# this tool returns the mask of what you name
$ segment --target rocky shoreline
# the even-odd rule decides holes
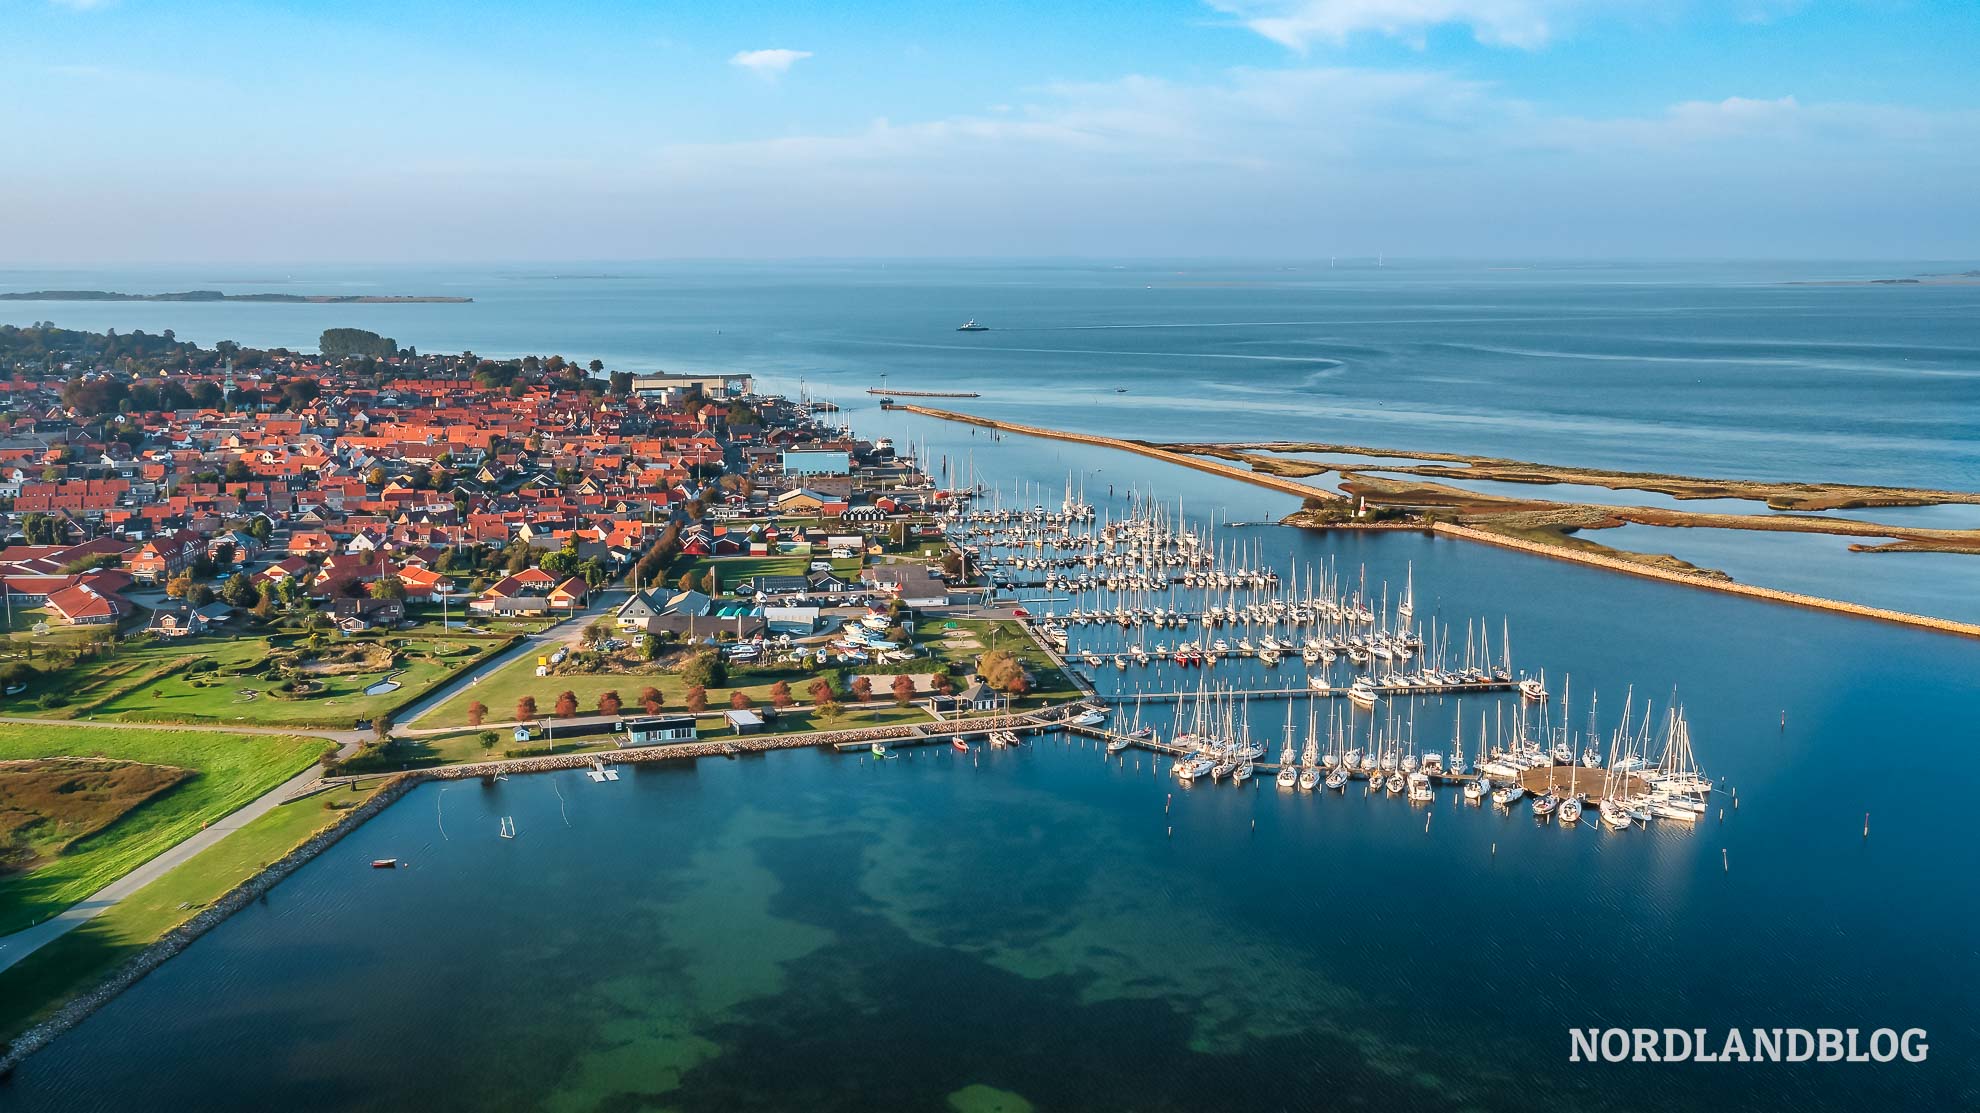
[[[242,881],[207,907],[141,951],[97,987],[70,1000],[52,1016],[24,1032],[0,1054],[0,1078],[4,1078],[23,1060],[80,1022],[211,929],[256,899],[411,789],[423,778],[402,774],[386,784],[376,794],[260,872]]]
[[[69,1000],[53,1015],[24,1032],[0,1053],[0,1079],[4,1079],[18,1064],[122,993],[151,971],[266,892],[422,782],[585,768],[601,762],[622,764],[703,758],[860,742],[932,738],[916,732],[916,723],[798,734],[747,736],[674,745],[519,758],[407,771],[395,775],[370,798],[260,872],[247,879],[137,954],[98,986]],[[1032,712],[973,719],[966,723],[936,724],[944,735],[955,729],[974,734],[996,729],[1040,727],[1068,705],[1057,705]],[[348,778],[332,778],[322,784],[342,784]]]

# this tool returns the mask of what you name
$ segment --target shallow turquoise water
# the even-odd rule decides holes
[[[1281,797],[1271,785],[1179,791],[1149,768],[1050,743],[967,765],[940,748],[885,763],[809,752],[633,770],[617,784],[561,775],[419,789],[32,1060],[0,1092],[6,1109],[944,1109],[985,1087],[1052,1109],[1643,1109],[1978,1107],[1974,850],[1957,785],[1980,702],[1980,647],[1963,640],[1729,597],[1416,534],[1303,534],[1273,526],[1292,499],[1139,458],[875,413],[861,390],[886,369],[892,384],[983,389],[972,408],[1029,421],[1172,439],[1322,439],[1667,471],[1975,486],[1980,440],[1964,393],[1980,344],[1959,290],[1772,286],[1797,268],[1640,268],[1488,278],[1456,271],[1296,280],[1230,267],[1205,283],[1146,267],[652,267],[624,280],[557,281],[523,270],[344,275],[381,292],[473,292],[476,306],[3,306],[0,317],[306,345],[328,324],[374,327],[421,347],[595,355],[630,366],[741,367],[838,395],[859,430],[918,444],[1029,504],[1056,502],[1068,477],[1116,514],[1131,491],[1156,494],[1289,572],[1328,561],[1395,586],[1412,569],[1420,616],[1511,627],[1516,662],[1604,699],[1682,697],[1704,762],[1742,801],[1695,830],[1567,831],[1441,799],[1424,811],[1388,799]],[[1570,1066],[1569,1025],[1734,1026],[1924,1026],[1934,1046],[1925,1065]],[[1754,568],[1918,597],[1968,598],[1917,557],[1790,553]],[[1418,738],[1442,743],[1455,705],[1418,704]],[[1105,672],[1122,697],[1165,674]],[[154,288],[213,285],[211,274],[155,275]],[[973,314],[1009,335],[949,333]],[[1257,707],[1256,730],[1280,730],[1283,706]],[[131,275],[98,275],[59,284],[128,287]],[[381,854],[413,862],[398,874],[364,868]]]
[[[810,752],[633,769],[617,784],[564,774],[419,789],[25,1065],[6,1091],[10,1108],[421,1109],[943,1109],[958,1091],[985,1085],[1048,1109],[1320,1108],[1531,1109],[1534,1093],[1584,1109],[1969,1107],[1975,1102],[1973,888],[1960,880],[1980,864],[1959,809],[1920,798],[1915,771],[1958,766],[1980,698],[1980,658],[1971,642],[1714,594],[1410,534],[1319,535],[1235,527],[1279,559],[1362,564],[1391,583],[1413,568],[1421,615],[1510,619],[1517,664],[1601,693],[1608,723],[1624,695],[1685,700],[1707,770],[1726,779],[1724,819],[1621,833],[1562,829],[1441,798],[1425,810],[1386,798],[1290,796],[1267,784],[1180,790],[1139,756],[1111,765],[1091,748],[1060,742],[962,760],[940,746],[888,761]],[[1568,1065],[1569,1025],[1896,1025],[1928,1028],[1935,1053],[1925,1065],[1714,1067]],[[1419,739],[1447,739],[1451,701],[1417,704]],[[1270,738],[1283,722],[1283,705],[1256,706],[1252,722]],[[377,855],[410,860],[397,874],[364,868]],[[514,816],[520,838],[496,838],[500,817]],[[1125,673],[1122,693],[1160,675]]]

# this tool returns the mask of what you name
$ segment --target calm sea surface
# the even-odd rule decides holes
[[[1064,739],[968,759],[935,747],[887,760],[807,752],[628,769],[616,784],[560,774],[418,789],[25,1064],[0,1093],[6,1109],[1021,1109],[1601,1109],[1900,1109],[1980,1107],[1976,851],[1963,776],[1980,704],[1980,646],[1964,640],[1714,594],[1415,534],[1308,534],[1268,524],[1291,508],[1282,496],[1133,457],[874,413],[855,389],[888,367],[891,381],[966,382],[1015,417],[1100,427],[1078,402],[1114,407],[1141,435],[1306,437],[1691,470],[1972,483],[1972,409],[1918,400],[1958,375],[1902,376],[1888,427],[1816,416],[1865,406],[1860,377],[1810,367],[1921,359],[1974,369],[1972,317],[1949,317],[1960,290],[1726,285],[1521,272],[1391,283],[1392,275],[1202,278],[1152,270],[987,269],[966,283],[950,272],[803,271],[755,297],[747,268],[723,279],[508,280],[555,297],[501,317],[476,307],[4,306],[13,317],[305,344],[323,323],[370,325],[423,348],[553,350],[643,365],[746,366],[832,385],[859,429],[920,444],[1024,503],[1056,503],[1068,478],[1116,514],[1132,493],[1154,495],[1291,577],[1316,567],[1394,587],[1413,573],[1419,617],[1511,631],[1514,664],[1572,684],[1577,721],[1597,691],[1606,728],[1625,700],[1685,703],[1704,767],[1723,782],[1706,823],[1610,833],[1461,805],[1447,788],[1426,808],[1379,796],[1282,794],[1270,783],[1181,789],[1140,755],[1117,761]],[[1579,336],[1646,336],[1633,302],[1717,308],[1801,369],[1689,365],[1747,403],[1649,389],[1622,371],[1606,407],[1587,394],[1443,356],[1443,387],[1413,381],[1399,326],[1386,356],[1354,355],[1346,371],[1135,356],[1075,375],[1083,357],[987,357],[941,329],[971,314],[999,326],[1032,314],[1136,320],[1131,299],[1156,295],[1239,310],[1354,302],[1354,316],[1446,318],[1443,330],[1519,332],[1526,323],[1450,325],[1449,317],[1552,315],[1558,351],[1564,300],[1621,315]],[[1931,1032],[1927,1063],[1876,1065],[1571,1065],[1568,1028],[1919,1027]],[[1031,346],[1279,351],[1176,330],[1146,329]],[[1806,352],[1843,312],[1807,310],[1791,331],[1773,311],[1828,296],[1883,322],[1818,359]],[[1377,712],[1414,719],[1421,748],[1448,743],[1455,702],[1428,698]],[[1220,666],[1216,678],[1260,687],[1303,683],[1300,667]],[[1180,682],[1164,671],[1101,674],[1123,700]],[[1250,720],[1276,747],[1286,705],[1258,702]],[[931,346],[912,361],[877,337],[918,331]],[[1478,713],[1509,715],[1511,703],[1465,700],[1469,749]],[[1676,430],[1717,411],[1723,437]],[[464,310],[460,331],[428,339],[422,329]],[[411,276],[393,292],[443,292],[434,276]],[[699,345],[668,304],[696,306]],[[366,869],[380,855],[410,860],[398,873]],[[597,297],[590,332],[568,315]],[[1305,335],[1364,334],[1343,320]],[[1782,392],[1784,376],[1828,385]]]
[[[1798,285],[1967,269],[1944,263],[1602,264],[1496,267],[1481,263],[1401,263],[1385,268],[1134,261],[1120,264],[566,264],[443,269],[220,267],[0,272],[0,290],[87,289],[473,296],[473,305],[336,305],[0,302],[0,322],[175,331],[190,339],[313,348],[324,327],[365,326],[424,351],[560,354],[635,369],[746,370],[842,399],[870,386],[979,390],[969,409],[1057,427],[1104,428],[1131,436],[1241,440],[1274,437],[1489,454],[1551,462],[1754,478],[1827,479],[1974,488],[1980,480],[1980,285]],[[972,316],[994,331],[955,333]]]

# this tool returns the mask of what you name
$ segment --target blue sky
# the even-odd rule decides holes
[[[399,261],[818,256],[1424,255],[1956,258],[1980,253],[1980,208],[1970,200],[1980,163],[1980,4],[1969,0],[1145,0],[1139,3],[596,3],[577,11],[543,3],[210,3],[199,0],[0,0],[0,116],[13,156],[0,179],[0,264],[143,261]]]

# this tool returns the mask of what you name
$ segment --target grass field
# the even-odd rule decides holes
[[[821,554],[814,556],[786,555],[768,556],[694,557],[679,562],[666,574],[665,585],[675,589],[683,572],[692,576],[697,590],[705,573],[712,568],[716,573],[721,593],[731,593],[738,582],[761,575],[806,575],[813,560],[828,560],[835,574],[844,579],[856,580],[862,566],[861,557],[829,559]]]
[[[466,727],[468,704],[478,701],[486,705],[488,723],[514,720],[517,701],[525,695],[535,698],[539,713],[551,712],[560,693],[568,689],[576,696],[580,715],[596,715],[599,694],[616,689],[626,713],[639,714],[638,693],[648,684],[660,689],[667,709],[681,710],[686,686],[677,674],[579,674],[536,677],[536,656],[524,655],[437,707],[417,725],[424,727]],[[934,660],[948,662],[958,679],[970,675],[976,656],[989,648],[1003,649],[1024,658],[1039,686],[1023,703],[1027,705],[1078,693],[1057,671],[1041,649],[1012,622],[958,619],[950,631],[946,619],[922,623],[917,632],[917,640],[932,650]],[[770,688],[779,680],[787,682],[798,701],[808,702],[807,687],[818,674],[800,667],[770,667],[747,671],[732,667],[730,686],[708,689],[710,708],[725,707],[733,691],[742,690],[758,705],[768,704]],[[898,665],[898,672],[932,672],[932,662],[926,659]],[[886,699],[885,685],[878,685],[874,695]]]
[[[71,846],[113,824],[126,813],[168,792],[193,775],[191,770],[161,764],[66,756],[0,761],[0,870],[24,870],[60,856]]]
[[[560,693],[569,689],[577,698],[580,715],[597,714],[598,695],[608,690],[618,691],[626,713],[641,714],[638,696],[648,684],[661,690],[664,704],[673,711],[682,709],[687,686],[676,673],[638,674],[598,674],[535,676],[536,655],[526,654],[455,695],[416,724],[422,727],[467,726],[467,705],[478,700],[488,708],[486,722],[512,721],[518,699],[524,696],[534,697],[540,714],[552,711]],[[771,668],[747,671],[732,668],[730,686],[708,689],[710,707],[725,706],[734,691],[741,690],[759,704],[768,703],[770,690],[779,679],[789,683],[796,698],[806,700],[805,689],[818,674],[800,668]]]
[[[268,694],[274,683],[268,676],[253,672],[271,653],[271,641],[264,637],[202,639],[176,644],[145,642],[122,649],[114,657],[75,665],[41,679],[10,708],[11,712],[59,719],[85,716],[139,722],[348,727],[410,701],[464,668],[504,647],[505,638],[408,639],[404,666],[320,677],[324,693],[301,699],[280,699]],[[70,700],[63,708],[39,709],[32,702],[38,691],[61,690]],[[389,678],[400,687],[371,696],[364,690]],[[433,651],[442,655],[438,661],[425,656]],[[349,644],[331,640],[328,649]]]
[[[25,928],[62,910],[198,831],[203,823],[220,819],[312,764],[330,745],[321,739],[164,730],[91,728],[81,726],[0,724],[0,760],[67,756],[94,756],[167,765],[193,770],[197,776],[123,816],[103,830],[77,842],[61,856],[25,872],[0,875],[0,935]]]
[[[342,813],[325,807],[326,799],[346,808],[363,802],[384,782],[370,780],[356,791],[342,790],[283,805],[260,817],[94,919],[0,974],[0,1040],[11,1038],[66,999],[94,985],[143,948],[334,821]]]

